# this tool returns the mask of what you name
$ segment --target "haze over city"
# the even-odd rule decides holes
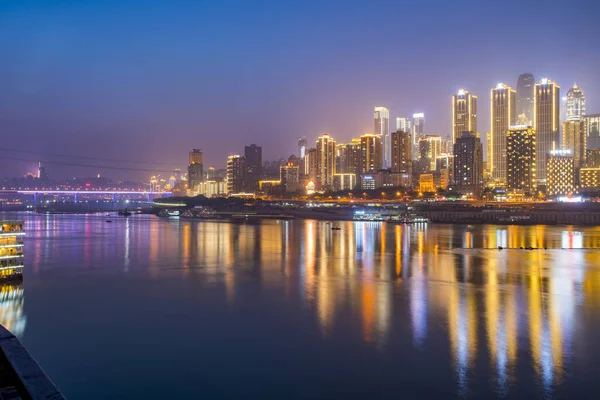
[[[532,72],[537,79],[546,77],[560,83],[563,95],[575,82],[586,92],[588,113],[600,112],[600,81],[597,73],[600,57],[597,47],[598,25],[588,1],[553,3],[508,1],[504,3],[427,1],[423,2],[363,1],[246,2],[126,1],[4,1],[0,6],[0,43],[5,61],[0,64],[0,122],[4,148],[32,151],[1,162],[2,176],[15,176],[36,170],[37,152],[176,163],[185,169],[190,148],[203,148],[206,165],[224,166],[228,154],[243,152],[243,146],[255,142],[263,147],[263,159],[286,157],[297,151],[297,136],[307,136],[310,143],[326,131],[342,142],[373,130],[373,106],[384,105],[390,109],[390,124],[394,126],[395,117],[425,112],[426,134],[451,135],[451,96],[461,87],[479,96],[478,129],[483,136],[490,128],[489,92],[499,81],[515,87],[520,73]],[[145,179],[150,173],[139,171],[110,171],[62,165],[48,165],[54,176],[104,174]],[[132,168],[161,168],[152,165],[128,164]],[[577,29],[569,24],[576,17]]]

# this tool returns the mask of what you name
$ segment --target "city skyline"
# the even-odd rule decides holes
[[[1,19],[0,43],[6,43],[8,63],[1,66],[3,97],[0,101],[0,129],[7,133],[6,148],[88,155],[106,154],[116,158],[178,162],[183,169],[189,148],[211,149],[205,155],[205,165],[223,166],[228,154],[242,151],[243,146],[254,142],[264,147],[264,159],[284,157],[296,152],[297,137],[307,136],[310,143],[327,131],[341,143],[373,130],[373,107],[381,104],[390,110],[390,120],[424,112],[427,134],[447,136],[451,134],[449,98],[462,87],[479,97],[478,128],[483,138],[490,125],[488,91],[499,81],[515,88],[520,74],[527,72],[556,81],[565,89],[576,83],[585,91],[588,113],[600,113],[600,86],[595,71],[600,55],[587,49],[593,48],[596,27],[583,2],[553,6],[550,11],[535,4],[510,3],[501,11],[468,1],[457,8],[478,13],[479,36],[475,38],[453,29],[455,9],[444,1],[405,5],[380,2],[390,18],[400,12],[416,15],[392,34],[383,22],[371,32],[355,31],[347,26],[362,21],[364,9],[360,4],[341,8],[334,2],[324,4],[319,12],[308,6],[253,7],[242,2],[230,2],[240,12],[224,25],[224,5],[192,5],[176,1],[160,4],[149,1],[140,15],[134,1],[122,1],[119,16],[111,12],[115,2],[90,1],[87,5],[45,2],[43,13],[35,13],[17,2],[4,2],[2,6],[12,18]],[[486,57],[494,30],[485,26],[500,16],[513,18],[516,9],[538,15],[531,26],[516,26],[494,52],[527,53],[527,59]],[[556,30],[541,22],[544,16],[560,15],[564,11],[581,13],[578,32]],[[459,50],[452,58],[469,55],[473,65],[439,63],[449,52],[447,43],[472,40],[470,50]],[[1,165],[8,177],[35,167],[35,161],[12,160]],[[392,49],[409,44],[421,55],[413,60],[398,60]],[[536,45],[510,40],[525,35],[544,37],[544,44]],[[373,53],[371,44],[376,37],[389,53]],[[331,15],[341,15],[346,23],[331,28]],[[72,167],[60,166],[53,168],[60,177],[69,175]],[[205,39],[208,31],[221,36],[218,44]],[[146,34],[154,31],[165,36],[156,42]],[[417,25],[423,33],[415,37],[408,35]],[[255,54],[250,63],[240,62]],[[123,175],[143,176],[138,171]],[[98,173],[90,167],[89,176]],[[402,36],[405,31],[412,42]]]

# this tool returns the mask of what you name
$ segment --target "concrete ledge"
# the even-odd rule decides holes
[[[15,336],[9,331],[0,325],[0,363],[4,364],[4,371],[13,372],[12,377],[7,377],[24,399],[41,400],[60,400],[65,399],[55,386]]]

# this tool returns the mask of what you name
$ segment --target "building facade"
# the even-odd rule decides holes
[[[491,168],[491,176],[494,181],[502,183],[506,182],[506,154],[507,132],[510,126],[516,123],[516,91],[506,84],[499,83],[495,88],[491,89],[491,136],[490,140],[491,148],[488,146],[487,153],[488,168]]]
[[[573,158],[574,158],[575,168],[580,168],[586,166],[586,150],[587,136],[585,130],[585,124],[583,119],[574,119],[563,122],[562,128],[561,148],[564,150],[569,150]]]
[[[335,160],[336,144],[334,139],[328,134],[322,134],[317,140],[316,152],[317,164],[316,184],[318,189],[323,190],[329,190],[333,189],[333,177],[335,173]]]
[[[519,76],[517,84],[516,103],[516,115],[524,115],[525,119],[519,123],[521,124],[534,126],[534,112],[535,84],[534,75],[530,73],[524,73]]]
[[[244,156],[246,160],[246,179],[245,184],[246,186],[245,190],[250,191],[254,191],[258,190],[258,182],[262,177],[263,166],[262,165],[262,147],[255,144],[251,144],[250,146],[245,146]]]
[[[192,191],[192,192],[196,191],[198,184],[202,182],[204,173],[203,168],[203,153],[201,149],[193,149],[189,154],[188,177],[188,189]]]
[[[552,81],[545,78],[535,84],[535,105],[534,128],[536,132],[536,171],[538,184],[545,184],[547,178],[546,169],[550,152],[558,148],[559,144],[559,117],[560,95],[560,86]]]
[[[442,154],[442,140],[441,136],[431,135],[426,135],[419,140],[419,160],[424,164],[427,171],[433,171],[436,169],[436,165],[437,157]]]
[[[547,181],[546,192],[549,197],[564,196],[571,195],[576,192],[575,179],[575,168],[574,159],[568,150],[552,150],[549,155],[548,160]]]
[[[452,102],[453,132],[453,143],[456,143],[457,138],[462,136],[462,132],[472,132],[477,133],[477,97],[464,89],[460,89],[457,93],[453,95]]]
[[[304,159],[304,163],[305,179],[316,184],[317,176],[317,148],[311,148],[306,150]]]
[[[377,172],[382,168],[382,146],[380,137],[378,135],[370,134],[365,134],[360,137],[361,143],[361,174]]]
[[[380,136],[382,145],[382,164],[383,168],[390,168],[391,164],[391,139],[389,129],[389,110],[385,107],[379,106],[374,108],[374,134]]]
[[[394,173],[399,173],[406,174],[410,185],[412,174],[412,139],[410,133],[406,131],[399,130],[392,133],[392,160],[391,171]]]
[[[587,136],[587,149],[595,149],[600,148],[600,114],[591,114],[583,117],[585,127]]]
[[[586,167],[579,170],[579,184],[580,192],[600,192],[600,167]]]
[[[506,135],[506,187],[509,192],[517,192],[532,196],[536,194],[536,138],[535,131],[532,126],[515,125],[510,127]]]
[[[298,154],[297,154],[300,158],[304,158],[307,148],[307,138],[305,137],[300,137],[298,141]]]
[[[244,192],[246,188],[245,189],[246,175],[246,160],[244,156],[236,155],[232,155],[228,157],[227,164],[227,192],[230,194]]]
[[[483,187],[483,149],[481,141],[475,132],[463,132],[461,136],[457,138],[454,148],[454,181],[455,185],[459,190],[478,195]]]
[[[336,173],[334,176],[334,190],[338,191],[347,190],[353,190],[356,186],[357,181],[356,180],[356,175],[352,173]]]
[[[295,192],[301,188],[300,176],[299,172],[300,168],[292,162],[288,162],[287,164],[280,167],[280,182],[285,192]]]

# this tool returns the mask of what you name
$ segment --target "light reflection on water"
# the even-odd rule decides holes
[[[343,229],[333,232],[329,223],[321,221],[270,221],[252,224],[197,222],[151,218],[132,218],[107,225],[92,217],[34,217],[27,221],[27,268],[33,279],[58,269],[64,274],[96,271],[111,275],[145,275],[158,282],[179,276],[197,285],[198,292],[210,284],[222,287],[226,306],[232,308],[254,300],[245,291],[258,285],[263,296],[272,296],[272,304],[294,313],[290,302],[297,299],[317,323],[319,336],[326,342],[354,336],[379,357],[401,357],[411,351],[412,357],[423,357],[443,375],[445,370],[452,374],[453,386],[441,389],[448,396],[469,397],[493,394],[500,397],[517,393],[529,393],[531,385],[538,387],[537,396],[581,384],[568,371],[583,368],[595,354],[588,354],[575,341],[597,337],[600,312],[600,229],[594,228],[535,226],[472,226],[450,225],[409,226],[364,222],[335,223]],[[25,329],[22,288],[19,302],[2,300],[2,321],[11,330]],[[584,324],[583,313],[589,313],[590,327]],[[530,246],[549,250],[520,250]]]

